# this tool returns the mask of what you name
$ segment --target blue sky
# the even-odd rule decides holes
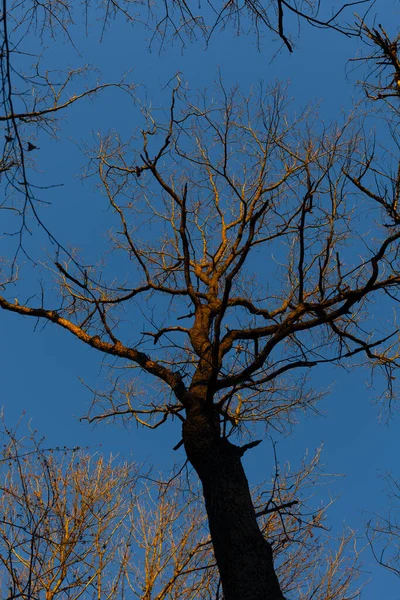
[[[239,84],[245,91],[262,79],[267,83],[277,80],[288,82],[294,110],[298,111],[309,102],[319,102],[318,114],[327,123],[341,118],[342,111],[348,111],[359,92],[354,86],[362,71],[353,72],[347,60],[357,54],[358,42],[330,31],[317,30],[303,25],[295,52],[291,55],[267,34],[258,50],[252,36],[233,36],[230,28],[213,36],[206,51],[203,42],[197,41],[183,49],[177,44],[159,53],[156,44],[150,54],[146,48],[146,32],[138,26],[134,31],[120,19],[107,32],[99,45],[95,26],[89,38],[82,37],[82,28],[78,23],[73,32],[83,58],[78,57],[66,43],[56,46],[48,39],[49,50],[44,59],[55,68],[68,63],[93,64],[101,70],[103,80],[118,80],[128,69],[142,99],[147,97],[154,107],[162,106],[168,97],[167,82],[179,71],[192,90],[209,86],[220,70],[227,86]],[[91,427],[80,420],[92,398],[79,379],[94,387],[101,385],[105,371],[100,354],[80,344],[67,333],[49,325],[44,328],[18,316],[2,313],[0,319],[2,345],[2,403],[7,424],[15,423],[23,410],[41,435],[46,436],[49,445],[87,446],[142,461],[147,460],[161,469],[169,469],[176,458],[171,448],[180,440],[180,425],[175,423],[155,432],[120,425]],[[363,547],[365,524],[371,513],[380,513],[386,506],[385,485],[381,475],[387,470],[399,476],[399,417],[395,410],[389,422],[381,405],[372,403],[379,393],[379,379],[371,389],[369,373],[363,369],[349,373],[335,368],[326,368],[313,374],[313,387],[326,389],[332,384],[331,393],[319,404],[320,416],[302,416],[286,438],[273,433],[281,463],[298,464],[306,451],[311,453],[323,443],[322,461],[328,473],[344,475],[330,483],[329,494],[338,498],[328,515],[333,534],[339,534],[344,525],[356,530]],[[128,132],[140,124],[140,112],[129,97],[105,91],[96,100],[73,106],[61,124],[58,140],[52,140],[39,131],[36,140],[40,149],[35,156],[39,171],[33,175],[37,182],[64,183],[63,187],[44,192],[45,197],[52,200],[54,208],[41,211],[59,237],[78,246],[89,256],[99,250],[97,234],[107,229],[108,215],[101,209],[95,219],[84,203],[93,190],[91,182],[83,186],[78,177],[82,159],[80,148],[98,129]],[[375,565],[367,550],[364,556],[365,579],[371,578],[360,596],[364,600],[373,600],[384,591],[386,599],[400,600],[398,581],[393,575]],[[272,463],[271,443],[267,440],[244,460],[250,480],[254,483],[268,476]],[[379,0],[372,9],[382,23],[400,15],[395,3]],[[40,276],[40,266],[34,272],[24,267],[24,283],[28,288],[32,277]],[[320,499],[328,499],[326,489]]]

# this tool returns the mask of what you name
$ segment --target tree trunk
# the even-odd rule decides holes
[[[183,438],[188,458],[195,469],[202,483],[204,496],[212,542],[221,580],[225,600],[284,600],[274,568],[271,545],[265,540],[258,526],[247,480],[241,461],[242,450],[221,437],[215,422],[215,415],[205,415],[204,404],[187,411],[187,416],[183,429]]]

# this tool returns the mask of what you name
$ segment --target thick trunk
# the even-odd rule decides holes
[[[198,474],[202,484],[212,541],[221,579],[225,600],[284,600],[274,569],[271,545],[265,540],[258,526],[246,476],[241,461],[242,450],[219,436],[219,427],[200,410],[188,411],[183,431],[184,440],[187,456]]]

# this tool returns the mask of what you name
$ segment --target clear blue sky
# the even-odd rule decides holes
[[[346,61],[357,53],[358,42],[331,32],[323,32],[303,25],[295,53],[291,55],[267,34],[259,51],[252,36],[235,37],[229,27],[213,37],[206,51],[201,41],[189,45],[183,50],[178,44],[158,54],[156,45],[150,54],[146,48],[146,34],[140,26],[133,29],[120,20],[108,30],[102,43],[97,43],[96,26],[88,39],[82,38],[82,28],[77,24],[74,35],[83,58],[78,57],[66,42],[55,47],[48,41],[51,50],[45,58],[54,68],[68,63],[93,64],[101,70],[103,80],[117,80],[131,68],[130,79],[146,87],[147,95],[153,106],[162,106],[169,94],[164,85],[179,71],[193,90],[210,85],[219,68],[227,86],[239,83],[245,91],[261,79],[268,83],[280,79],[289,83],[289,95],[293,97],[295,111],[309,102],[320,101],[319,115],[326,123],[340,118],[342,109],[348,110],[358,93],[353,85],[363,72],[352,73]],[[180,440],[180,425],[176,423],[154,432],[115,425],[92,428],[77,418],[85,413],[92,397],[77,378],[82,377],[91,387],[101,386],[104,373],[101,355],[82,345],[69,334],[50,325],[34,328],[32,321],[2,312],[0,316],[0,326],[2,345],[2,398],[7,423],[13,424],[24,410],[32,421],[32,426],[48,439],[48,445],[88,446],[94,449],[101,445],[104,452],[131,456],[138,461],[147,460],[161,469],[169,469],[176,458],[171,448]],[[379,380],[374,391],[368,387],[369,375],[365,370],[349,373],[333,368],[314,373],[313,386],[326,389],[332,383],[332,392],[320,403],[321,416],[302,417],[287,438],[272,435],[277,442],[279,461],[296,465],[307,450],[311,453],[323,442],[324,446],[322,459],[328,473],[344,474],[330,485],[330,495],[339,497],[328,516],[333,534],[339,534],[345,524],[358,532],[361,548],[365,543],[365,525],[370,513],[383,511],[386,503],[382,474],[387,470],[400,477],[399,418],[395,411],[389,423],[380,406],[371,403],[379,388]],[[39,132],[37,138],[37,182],[64,183],[63,187],[46,193],[55,208],[43,209],[43,213],[60,238],[81,248],[89,255],[98,249],[96,233],[107,229],[107,213],[100,210],[97,215],[87,210],[85,202],[92,191],[91,184],[83,186],[77,177],[82,160],[78,146],[99,129],[133,130],[140,122],[140,113],[128,97],[107,91],[95,100],[73,106],[61,126],[58,142]],[[391,600],[400,600],[399,580],[376,565],[367,549],[364,557],[365,579],[371,578],[361,595],[362,600],[375,600],[379,595]],[[255,483],[267,476],[272,465],[271,444],[267,440],[245,459],[250,481]],[[390,23],[399,18],[399,3],[380,0],[374,6],[372,14],[378,13],[377,22]],[[29,287],[29,277],[41,274],[38,267],[34,273],[24,275]],[[140,87],[137,92],[144,98],[144,88]]]

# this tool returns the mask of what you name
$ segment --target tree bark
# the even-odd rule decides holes
[[[208,416],[203,405],[197,404],[187,411],[187,417],[183,427],[183,436],[186,452],[202,483],[204,496],[212,542],[221,580],[225,600],[284,600],[274,568],[271,545],[265,540],[258,526],[247,480],[241,461],[243,450],[221,437],[212,408]]]

